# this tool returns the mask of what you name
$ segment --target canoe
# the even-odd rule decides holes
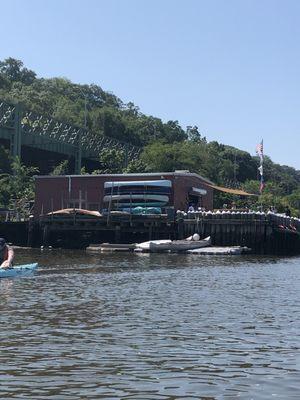
[[[210,246],[211,244],[211,239],[212,238],[208,237],[206,239],[194,241],[192,240],[176,240],[172,241],[169,243],[158,243],[150,242],[150,246],[149,247],[150,252],[165,252],[165,251],[177,253],[175,252],[183,252],[194,249],[197,249]]]
[[[31,264],[17,265],[11,268],[6,269],[0,268],[0,278],[8,278],[20,276],[26,276],[32,274],[38,267],[38,263],[33,263]]]

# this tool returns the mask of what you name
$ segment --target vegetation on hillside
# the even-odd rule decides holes
[[[259,193],[258,170],[258,158],[236,148],[213,141],[209,142],[200,132],[197,126],[182,128],[177,121],[163,122],[160,118],[144,115],[134,103],[125,103],[115,95],[105,91],[96,84],[82,85],[76,84],[65,78],[38,78],[35,72],[26,68],[21,61],[10,58],[0,62],[0,99],[12,102],[20,102],[24,107],[37,113],[46,114],[59,120],[80,126],[84,125],[85,104],[87,111],[87,127],[95,135],[103,135],[131,143],[142,148],[140,158],[124,165],[124,155],[121,150],[110,150],[98,155],[101,167],[94,173],[139,172],[148,172],[186,170],[198,173],[221,185],[232,186],[237,185],[252,193]],[[269,157],[265,157],[264,167],[266,186],[261,197],[250,200],[265,207],[274,206],[281,212],[287,204],[292,208],[294,214],[298,214],[300,206],[300,171],[274,163]],[[32,172],[31,166],[23,167],[19,160],[10,160],[4,149],[0,149],[0,206],[6,206],[17,196],[28,199],[32,194]],[[7,177],[12,174],[22,177],[19,190],[14,187]],[[220,193],[216,199],[216,207],[221,206],[225,202],[230,203],[231,197]],[[52,171],[53,175],[68,172],[67,162],[63,162]],[[18,181],[13,178],[14,184]]]

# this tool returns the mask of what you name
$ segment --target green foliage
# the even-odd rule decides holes
[[[160,119],[142,114],[132,102],[125,104],[114,94],[106,92],[100,87],[96,85],[78,85],[64,78],[53,78],[49,79],[37,78],[34,72],[24,67],[22,61],[9,58],[0,63],[0,97],[12,102],[20,102],[25,107],[37,113],[47,114],[51,117],[80,126],[84,126],[85,99],[87,103],[87,127],[96,135],[102,134],[137,145],[142,146],[154,140],[160,139],[169,142],[184,140],[187,136],[183,129],[179,126],[178,121],[170,121],[163,123]]]
[[[11,158],[10,158],[8,150],[7,150],[2,146],[0,146],[0,173],[2,173],[9,172],[11,168]]]
[[[7,83],[10,81],[14,81],[21,82],[26,85],[30,84],[36,79],[36,75],[33,71],[26,69],[28,68],[23,67],[23,62],[12,58],[8,58],[2,62],[0,60],[0,73],[3,79],[7,78],[6,79]]]
[[[299,213],[300,209],[300,189],[297,189],[288,196],[286,198],[288,205],[292,208],[298,211]]]
[[[157,141],[145,147],[143,152],[141,155],[141,159],[146,167],[145,169],[150,172],[156,172],[158,171],[162,172],[180,170],[187,170],[205,175],[207,175],[207,171],[206,164],[208,160],[208,156],[205,150],[205,145],[201,142],[194,143],[189,141],[177,142],[171,144],[167,144]]]
[[[55,176],[64,175],[68,174],[69,170],[69,162],[68,160],[64,160],[61,162],[56,166],[55,166],[53,170],[50,174]]]
[[[85,167],[82,167],[80,171],[80,175],[88,175],[88,173]]]
[[[144,161],[143,162],[141,158],[137,158],[139,159],[135,159],[129,162],[128,166],[122,171],[125,173],[143,173],[147,171],[147,166]]]
[[[6,207],[10,206],[17,205],[17,208],[22,208],[26,202],[34,199],[34,180],[33,175],[39,172],[36,167],[28,167],[21,163],[20,159],[17,157],[12,160],[11,167],[11,173],[5,173],[0,176],[0,183],[1,187],[0,196],[0,201],[1,205]]]
[[[125,163],[125,155],[123,151],[118,149],[104,149],[101,154],[99,160],[101,164],[101,167],[93,172],[93,174],[105,174],[122,173]]]
[[[252,194],[256,194],[258,195],[260,194],[259,190],[260,186],[260,184],[258,180],[247,180],[247,181],[243,183],[242,188],[245,191]]]
[[[199,142],[204,141],[206,144],[206,138],[204,137],[203,139],[199,131],[197,126],[187,126],[187,130],[186,132],[188,140],[189,140],[196,143]]]

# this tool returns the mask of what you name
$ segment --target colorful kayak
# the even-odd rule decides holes
[[[172,182],[169,180],[156,180],[150,181],[145,180],[147,181],[126,181],[110,182],[106,182],[104,183],[104,187],[105,189],[110,188],[114,188],[124,186],[130,187],[131,186],[135,186],[133,187],[140,186],[149,188],[153,186],[156,187],[158,186],[163,187],[172,187]]]
[[[104,196],[103,201],[106,202],[112,201],[113,202],[117,202],[115,201],[121,202],[125,202],[130,203],[131,200],[133,202],[137,200],[141,202],[154,201],[167,203],[169,200],[169,196],[164,195],[144,194],[124,194],[120,195],[108,195]]]
[[[0,268],[0,278],[8,278],[20,276],[26,276],[32,274],[38,267],[38,263],[33,263],[31,264],[17,265],[11,268],[6,269]]]

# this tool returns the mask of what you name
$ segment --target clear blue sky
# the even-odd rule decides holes
[[[0,59],[11,57],[21,59],[27,67],[34,70],[41,77],[63,76],[79,83],[95,83],[119,96],[124,102],[133,101],[146,114],[161,117],[164,121],[177,119],[183,127],[196,124],[209,141],[213,140],[232,145],[255,154],[255,146],[263,137],[266,153],[276,162],[293,166],[300,169],[300,22],[300,0],[251,0],[102,0],[0,0],[1,19],[0,26]]]

